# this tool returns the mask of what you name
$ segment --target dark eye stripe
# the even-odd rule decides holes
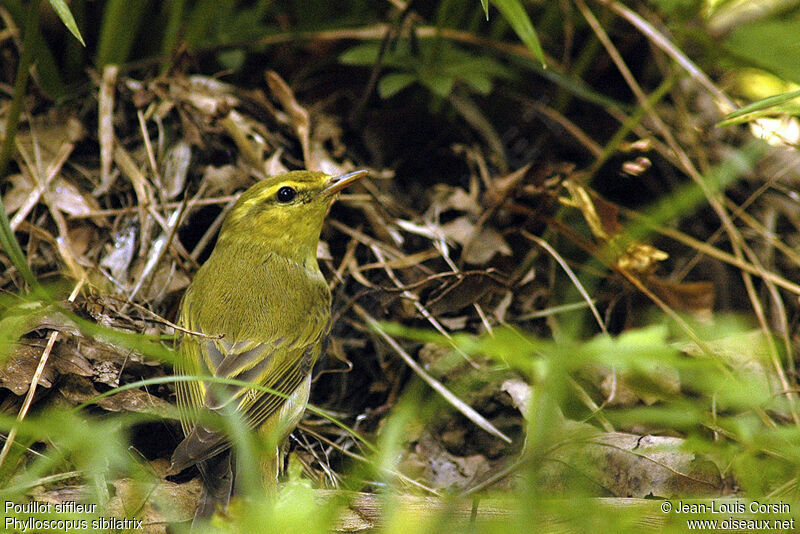
[[[280,203],[286,203],[290,202],[295,199],[297,194],[296,190],[291,187],[287,186],[283,186],[277,191],[276,198]]]

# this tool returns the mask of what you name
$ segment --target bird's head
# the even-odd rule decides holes
[[[316,258],[316,251],[323,222],[329,207],[340,191],[367,175],[367,171],[360,170],[338,176],[331,176],[321,172],[303,171],[294,171],[268,178],[253,185],[241,195],[224,221],[220,232],[219,243],[244,241],[302,263]]]

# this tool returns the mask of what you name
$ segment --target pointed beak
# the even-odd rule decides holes
[[[352,172],[337,176],[331,178],[328,184],[323,191],[325,196],[332,197],[353,183],[368,175],[368,170],[359,170]]]

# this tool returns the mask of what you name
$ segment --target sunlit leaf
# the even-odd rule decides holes
[[[489,18],[489,4],[488,0],[480,0],[487,21]]]
[[[73,16],[64,0],[49,0],[49,2],[60,18],[65,26],[84,47],[85,43],[81,35]]]
[[[542,65],[546,64],[545,56],[533,26],[523,5],[520,0],[493,0],[493,2],[521,40]]]
[[[382,77],[378,83],[378,93],[383,98],[389,98],[407,87],[416,81],[417,77],[413,74],[397,73],[391,73]]]
[[[768,97],[752,103],[726,115],[725,119],[717,124],[719,127],[724,126],[741,123],[773,113],[780,111],[779,106],[785,103],[800,97],[800,90],[798,90]]]

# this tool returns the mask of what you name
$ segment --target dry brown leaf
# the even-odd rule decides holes
[[[109,191],[115,177],[111,172],[115,147],[114,122],[115,91],[119,67],[115,65],[107,65],[104,69],[98,97],[98,138],[100,146],[100,159],[101,183],[95,194],[103,194]]]
[[[444,184],[437,184],[433,189],[433,198],[423,218],[427,220],[437,220],[439,214],[452,210],[464,212],[476,218],[479,217],[483,210],[475,195],[469,193],[462,188],[458,187],[454,187]]]
[[[152,280],[147,285],[147,290],[145,294],[145,300],[152,305],[156,305],[162,301],[168,295],[173,294],[184,289],[189,285],[190,279],[184,271],[178,270],[173,262],[162,262],[161,264],[152,276]]]
[[[95,388],[90,378],[76,375],[69,375],[59,382],[59,386],[55,391],[72,406],[76,406],[85,402],[97,396],[98,392]]]
[[[201,491],[199,477],[182,485],[171,482],[144,482],[131,479],[118,479],[113,481],[114,495],[107,505],[107,512],[111,517],[122,518],[133,518],[142,521],[142,529],[132,528],[130,532],[140,532],[144,534],[166,534],[171,522],[188,521],[192,518]]]
[[[441,226],[442,233],[449,239],[463,246],[462,258],[465,262],[477,265],[483,265],[493,258],[496,254],[511,255],[512,251],[500,233],[490,227],[479,228],[472,222],[468,216],[462,216]]]
[[[61,342],[56,344],[53,352],[47,365],[52,365],[59,374],[63,375],[72,374],[80,376],[93,376],[94,370],[92,365],[80,352],[76,351],[71,342]]]
[[[715,300],[715,288],[713,282],[671,282],[651,275],[644,278],[643,282],[670,307],[676,310],[694,313],[704,317],[710,318]]]
[[[271,149],[266,139],[258,130],[258,126],[251,118],[241,114],[235,110],[231,110],[225,117],[220,120],[220,123],[236,145],[242,158],[251,167],[261,172],[265,167],[265,156]]]
[[[461,257],[465,262],[477,265],[482,265],[488,262],[497,254],[508,256],[512,255],[512,250],[501,234],[492,228],[485,227],[466,245]]]
[[[456,312],[476,302],[489,292],[497,287],[492,277],[479,273],[464,273],[430,298],[426,304],[426,308],[434,315],[447,314]]]
[[[243,188],[252,183],[252,179],[248,173],[244,171],[241,167],[233,165],[223,165],[218,167],[209,165],[204,168],[202,182],[207,194],[211,196],[219,194],[226,195],[230,195],[235,191]]]
[[[517,170],[500,177],[493,178],[489,184],[489,187],[484,194],[484,204],[487,206],[495,206],[504,202],[523,181],[532,167],[532,162]]]
[[[268,71],[266,74],[266,80],[271,91],[281,104],[288,115],[288,122],[293,128],[302,147],[306,169],[314,171],[321,170],[317,161],[313,159],[310,143],[310,118],[307,110],[300,105],[296,99],[293,92],[286,82],[275,71]]]
[[[96,404],[107,410],[113,412],[132,412],[150,414],[160,418],[174,418],[176,414],[169,403],[142,390],[136,389],[129,389],[108,397],[100,399]]]
[[[173,78],[169,88],[169,98],[189,105],[208,119],[215,119],[226,116],[231,110],[239,105],[240,101],[234,94],[235,87],[210,77],[196,75],[185,78]]]
[[[563,493],[586,487],[587,481],[617,497],[661,498],[719,495],[723,494],[723,481],[718,467],[699,455],[685,451],[683,439],[674,437],[644,436],[616,432],[600,433],[588,424],[568,422],[558,429],[561,445],[542,465],[540,490]],[[571,481],[575,481],[576,489],[570,486]]]
[[[89,248],[92,244],[96,243],[98,239],[98,235],[94,227],[90,225],[83,225],[72,228],[70,228],[68,232],[68,239],[72,252],[79,257],[86,253]]]
[[[20,396],[26,393],[29,388],[43,351],[45,347],[17,344],[0,367],[0,387],[9,389],[16,395]],[[48,363],[38,381],[39,386],[50,388],[59,373]]]
[[[532,387],[527,383],[521,379],[517,378],[512,378],[504,381],[501,385],[500,389],[511,397],[513,406],[520,411],[524,418],[528,419],[528,410],[532,396]]]
[[[78,187],[59,176],[54,179],[50,184],[47,191],[50,197],[50,201],[54,207],[71,216],[86,216],[99,210],[99,205],[94,197],[82,191]],[[30,176],[23,174],[18,174],[10,177],[12,187],[3,198],[3,202],[6,207],[8,214],[13,214],[26,203],[26,199],[33,194],[36,186]]]
[[[164,197],[167,199],[173,199],[184,191],[186,180],[190,166],[192,154],[190,144],[183,140],[181,140],[168,148],[161,162],[161,173]]]
[[[427,485],[436,489],[446,488],[453,489],[462,489],[468,487],[471,483],[490,472],[491,467],[485,456],[477,454],[461,457],[451,454],[437,441],[430,434],[425,434],[416,444],[412,452],[406,453],[400,465],[400,469],[410,477],[420,479]]]
[[[126,286],[128,279],[128,269],[132,261],[136,251],[136,226],[129,220],[122,224],[118,231],[114,234],[112,243],[106,243],[106,248],[105,253],[100,262],[100,266],[108,270],[115,281]]]
[[[649,273],[653,271],[657,262],[662,261],[668,258],[668,254],[650,245],[632,241],[624,232],[623,228],[618,219],[618,209],[614,204],[606,201],[597,195],[593,195],[576,180],[572,179],[565,179],[562,184],[569,194],[569,198],[559,197],[559,201],[563,204],[580,210],[597,242],[607,245],[610,252],[613,256],[610,260],[621,269],[638,273]]]

